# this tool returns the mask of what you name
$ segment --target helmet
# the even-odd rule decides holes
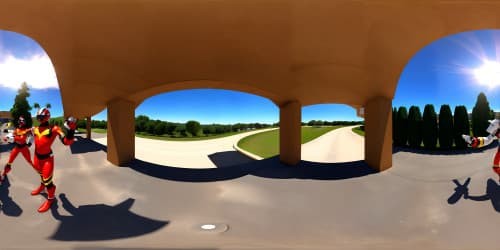
[[[489,134],[494,135],[495,135],[500,128],[500,121],[496,119],[494,120],[489,120],[490,124],[488,128],[486,130]]]
[[[20,127],[24,127],[26,124],[25,120],[23,116],[20,116],[18,119],[18,126]]]
[[[37,113],[36,119],[41,123],[48,122],[50,118],[50,111],[46,108],[45,107],[38,110]]]

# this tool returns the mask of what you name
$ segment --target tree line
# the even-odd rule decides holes
[[[273,124],[257,123],[238,123],[229,125],[221,124],[207,124],[203,125],[196,121],[189,121],[186,123],[176,123],[150,119],[148,116],[140,115],[135,118],[135,129],[137,133],[153,135],[166,135],[175,137],[198,136],[216,135],[226,133],[274,127],[279,127],[279,122]],[[34,103],[33,107],[29,104],[27,99],[30,95],[26,82],[23,82],[18,90],[13,106],[10,111],[13,118],[14,126],[18,126],[17,121],[20,116],[25,117],[28,126],[32,127],[33,121],[31,111],[33,108],[38,109],[41,107],[38,103]],[[363,124],[363,122],[356,121],[334,121],[312,120],[308,122],[302,122],[302,126],[327,126]],[[92,120],[90,124],[91,128],[107,129],[107,121],[103,120]],[[54,125],[63,126],[64,122],[64,117],[52,117],[48,123]],[[77,122],[77,128],[81,129],[85,129],[87,124],[85,119],[79,119]],[[50,102],[44,106],[51,109]]]
[[[279,123],[270,124],[260,123],[239,123],[227,125],[225,124],[201,124],[197,121],[192,120],[185,123],[180,123],[170,122],[152,119],[145,115],[140,115],[135,118],[135,129],[136,133],[150,135],[165,135],[175,137],[198,136],[216,135],[220,134],[265,128],[278,127]],[[315,126],[325,126],[350,125],[365,124],[361,121],[334,121],[312,120],[308,122],[302,122],[302,125]],[[91,120],[91,127],[94,128],[107,129],[107,122],[104,120]],[[51,120],[52,124],[60,125],[64,122],[63,118],[56,118]],[[86,128],[86,122],[82,120],[79,120],[76,127],[84,129]]]
[[[439,114],[436,113],[433,104],[427,104],[422,115],[418,106],[413,106],[407,111],[406,107],[393,108],[392,114],[393,118],[393,144],[397,146],[408,146],[414,148],[419,148],[422,146],[427,149],[436,149],[438,145],[440,149],[448,150],[453,148],[462,149],[468,147],[462,138],[462,134],[478,136],[487,136],[486,128],[490,125],[488,120],[495,119],[495,112],[491,110],[485,94],[481,92],[478,96],[476,103],[472,111],[472,118],[470,121],[467,109],[464,105],[455,106],[453,115],[449,105],[445,104],[440,107]]]

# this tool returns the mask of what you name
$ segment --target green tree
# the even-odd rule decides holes
[[[422,116],[419,107],[415,106],[411,106],[409,111],[408,120],[408,142],[410,146],[415,148],[419,148],[422,142]]]
[[[477,100],[472,112],[472,127],[473,135],[476,136],[487,136],[486,128],[489,126],[489,122],[487,121],[491,119],[490,106],[484,93],[482,93],[482,92],[478,95]]]
[[[406,146],[408,138],[408,116],[406,107],[401,106],[398,110],[397,117],[398,136],[397,139],[397,145],[402,146]]]
[[[155,132],[156,123],[152,120],[150,120],[146,122],[145,127],[145,132],[149,133],[150,134],[154,134]]]
[[[146,125],[149,120],[150,120],[148,116],[142,115],[140,115],[135,118],[135,128],[137,132],[145,132],[146,130]]]
[[[177,126],[175,123],[168,122],[167,125],[166,129],[166,133],[170,135],[173,135],[175,130],[176,130]]]
[[[439,118],[439,125],[438,130],[439,144],[441,149],[450,149],[453,145],[453,117],[451,111],[451,109],[449,105],[442,105],[440,109]]]
[[[470,135],[470,127],[468,115],[467,110],[465,106],[457,106],[455,107],[454,116],[454,139],[456,147],[457,148],[462,149],[466,148],[467,144],[466,143],[463,139],[462,136],[463,134],[468,135]]]
[[[156,135],[161,135],[165,134],[167,125],[166,126],[166,122],[157,122],[155,126],[154,133]]]
[[[427,104],[424,109],[423,118],[423,129],[422,131],[424,147],[428,149],[434,149],[436,146],[437,141],[438,137],[437,116],[435,112],[434,106],[431,104]]]
[[[397,144],[396,142],[398,137],[397,124],[397,108],[395,107],[393,107],[392,112],[392,124],[393,128],[392,131],[393,131],[392,136],[393,140],[393,144]]]
[[[193,136],[197,136],[199,133],[201,129],[201,126],[199,122],[195,121],[188,121],[186,124],[186,131],[190,133]]]
[[[33,126],[32,125],[32,119],[31,114],[30,112],[32,108],[29,104],[27,100],[27,99],[30,95],[28,86],[27,86],[26,82],[23,82],[18,90],[18,94],[16,95],[14,103],[11,109],[10,110],[12,117],[14,120],[14,124],[17,128],[18,124],[18,120],[21,115],[25,118],[26,124],[29,127]]]

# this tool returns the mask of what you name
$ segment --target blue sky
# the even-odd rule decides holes
[[[434,104],[437,111],[442,104],[449,104],[453,110],[456,105],[466,105],[470,113],[478,95],[482,90],[488,98],[491,108],[500,112],[499,98],[500,72],[500,63],[492,75],[499,75],[497,86],[481,85],[474,71],[488,60],[500,62],[500,35],[500,31],[485,30],[458,34],[440,39],[421,49],[410,61],[403,71],[400,78],[393,102],[395,107],[417,105],[423,110],[425,104]],[[205,123],[219,123],[254,122],[273,123],[279,120],[279,109],[270,101],[262,97],[240,92],[225,90],[199,89],[170,92],[148,98],[136,109],[136,115],[144,114],[152,118],[176,122],[183,122],[193,119]],[[30,103],[38,102],[42,105],[48,102],[52,105],[52,116],[61,116],[62,106],[55,73],[48,57],[38,43],[23,35],[0,30],[0,110],[10,110],[17,90],[21,81],[27,81],[31,89]],[[362,120],[357,117],[354,109],[346,105],[338,104],[304,106],[302,116],[303,121],[316,120]],[[106,119],[106,112],[104,111],[92,117],[96,119]]]

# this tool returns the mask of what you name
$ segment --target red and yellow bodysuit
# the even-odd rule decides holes
[[[47,211],[50,207],[55,197],[55,191],[56,187],[53,183],[54,161],[54,157],[52,153],[51,147],[56,137],[59,137],[64,145],[70,145],[74,142],[73,134],[66,136],[59,126],[50,126],[46,123],[33,128],[35,147],[35,152],[33,164],[34,169],[40,174],[41,180],[41,185],[36,189],[32,191],[31,195],[36,195],[42,192],[46,187],[47,191],[47,201],[41,205],[38,211],[43,212]]]
[[[31,142],[27,139],[32,136],[31,128],[27,128],[21,127],[23,128],[16,128],[14,132],[14,143],[15,145],[10,154],[8,161],[5,166],[1,177],[0,178],[4,178],[9,171],[10,173],[12,164],[20,152],[26,160],[30,165],[33,165],[30,155],[29,146],[31,146]]]
[[[499,139],[500,137],[500,130],[498,130],[493,134],[488,135],[490,136],[484,137],[475,137],[463,136],[464,138],[469,144],[472,148],[479,148],[487,146],[493,142],[495,140]],[[493,161],[493,165],[492,168],[494,172],[498,175],[500,182],[500,145],[499,145]]]

